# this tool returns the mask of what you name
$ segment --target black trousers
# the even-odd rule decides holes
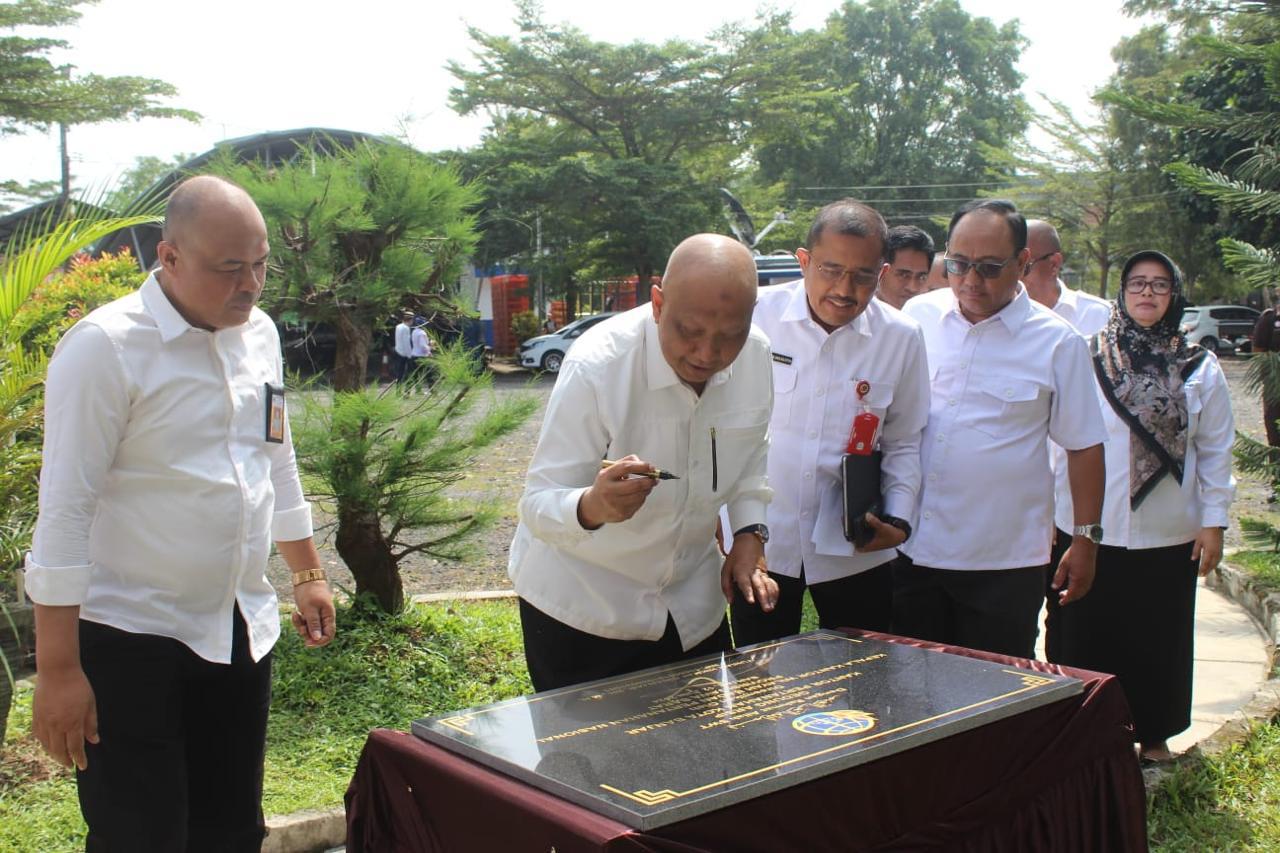
[[[170,638],[128,632],[82,620],[79,627],[82,665],[95,694],[101,743],[86,745],[87,769],[76,773],[81,810],[88,827],[86,850],[135,853],[189,851],[258,852],[266,832],[261,806],[265,738],[271,687],[271,654],[254,663],[249,655],[246,626],[237,608],[234,615],[234,646],[230,665],[203,660],[183,644]]]
[[[1038,616],[1044,595],[1046,565],[1002,570],[946,570],[917,565],[904,555],[895,562],[893,570],[892,630],[894,634],[1024,658],[1034,658]]]
[[[688,651],[684,651],[674,622],[669,613],[664,634],[659,640],[621,640],[602,637],[578,630],[542,612],[521,598],[519,604],[527,666],[535,690],[544,691],[613,676],[709,654],[731,651],[728,619],[724,619],[713,634]]]
[[[1047,604],[1046,655],[1051,662],[1115,674],[1123,686],[1135,724],[1135,741],[1154,745],[1190,727],[1194,654],[1195,600],[1199,566],[1190,559],[1193,542],[1159,548],[1129,549],[1103,545],[1098,548],[1096,577],[1089,593],[1082,599],[1060,608],[1055,601]],[[1057,560],[1072,537],[1060,530],[1054,552]]]
[[[850,627],[886,632],[890,628],[892,592],[892,562],[840,579],[807,585],[803,567],[798,578],[769,573],[779,586],[779,598],[774,611],[765,614],[757,604],[747,604],[738,590],[730,609],[734,644],[739,647],[799,633],[801,623],[803,595],[807,586],[819,618],[819,627],[832,629]]]

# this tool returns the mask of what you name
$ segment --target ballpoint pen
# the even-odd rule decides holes
[[[636,476],[642,476],[660,480],[667,480],[680,479],[679,476],[664,470],[654,469],[653,471],[643,472],[632,472]],[[600,469],[606,468],[619,463],[611,460],[601,460]]]

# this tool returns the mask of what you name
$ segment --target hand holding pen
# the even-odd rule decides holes
[[[660,479],[655,468],[633,454],[601,467],[593,483],[580,497],[577,509],[578,521],[584,529],[594,530],[606,523],[625,521],[638,511]]]

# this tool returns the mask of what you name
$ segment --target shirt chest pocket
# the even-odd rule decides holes
[[[769,422],[769,412],[762,410],[754,413],[745,413],[710,427],[706,439],[710,455],[710,470],[713,499],[722,499],[730,494],[744,473],[748,462],[759,453],[766,453]],[[765,473],[762,466],[759,474]]]
[[[965,401],[969,426],[991,438],[1010,438],[1026,432],[1041,422],[1047,423],[1047,392],[1034,382],[1007,377],[990,376],[971,379],[970,393]]]
[[[797,381],[797,371],[794,366],[775,361],[772,366],[774,393],[774,407],[772,415],[775,422],[782,424],[789,423],[793,415],[793,402],[796,396],[795,392]]]
[[[858,380],[845,380],[840,385],[839,389],[841,405],[830,409],[841,413],[837,421],[826,423],[826,433],[837,440],[842,451],[852,430],[854,418],[867,411],[878,419],[877,430],[882,430],[888,410],[893,401],[896,387],[895,383],[877,380]]]
[[[1203,408],[1202,387],[1199,381],[1184,382],[1184,390],[1186,399],[1188,423],[1187,430],[1188,440],[1197,434],[1199,416]]]

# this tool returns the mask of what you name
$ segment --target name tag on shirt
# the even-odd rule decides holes
[[[793,362],[793,357],[775,352],[771,354],[773,361],[785,365],[791,365]]]
[[[285,403],[283,386],[265,383],[266,396],[265,411],[265,430],[264,441],[283,444],[285,431]]]

